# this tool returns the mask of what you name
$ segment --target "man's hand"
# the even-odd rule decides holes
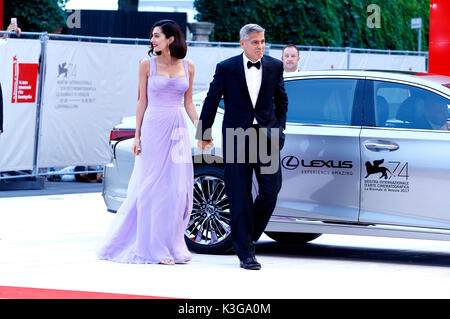
[[[211,149],[214,145],[213,143],[213,139],[209,140],[211,141],[199,140],[198,141],[198,148],[203,151]]]

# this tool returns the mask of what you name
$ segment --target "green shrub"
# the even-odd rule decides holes
[[[18,24],[22,31],[27,32],[39,32],[46,31],[51,32],[56,28],[58,24],[65,25],[67,16],[66,12],[64,11],[65,5],[68,0],[44,0],[34,1],[12,0],[4,1],[4,23],[3,30],[5,30],[9,23],[11,17],[16,17]]]
[[[379,49],[406,50],[417,50],[417,31],[410,28],[410,18],[421,17],[424,23],[422,35],[422,50],[428,50],[429,14],[429,0],[310,0],[195,0],[194,5],[199,13],[196,17],[199,21],[207,21],[216,23],[211,37],[211,41],[234,42],[239,41],[239,30],[246,23],[257,23],[266,29],[266,40],[270,43],[279,44],[294,43],[300,45],[309,45],[351,47]],[[369,28],[366,21],[373,11],[367,12],[367,7],[371,4],[377,4],[380,9],[380,28]]]

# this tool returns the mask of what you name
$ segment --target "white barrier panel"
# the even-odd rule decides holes
[[[422,72],[426,72],[426,61],[425,56],[386,54],[370,54],[350,53],[350,69],[368,69],[391,70],[407,71]],[[341,69],[347,69],[347,52],[312,51],[300,51],[299,71],[316,70]],[[273,57],[281,59],[281,49],[270,49],[269,54]]]
[[[203,47],[189,46],[188,49],[186,58],[190,60],[194,63],[195,67],[195,71],[193,91],[196,92],[210,89],[209,88],[209,85],[213,78],[215,72],[216,64],[230,57],[240,54],[243,50],[239,47],[235,48],[217,47]]]
[[[17,39],[9,39],[7,40],[0,40],[0,79],[2,87],[3,99],[3,111],[4,115],[3,124],[3,134],[0,135],[0,171],[27,170],[31,170],[33,166],[35,131],[36,106],[38,75],[38,65],[41,46],[39,40]]]
[[[347,65],[347,54],[344,52],[335,52],[315,51],[317,52],[309,51],[301,51],[300,53],[301,57],[299,65],[300,70],[316,70],[339,69],[346,69]]]
[[[204,47],[188,46],[187,58],[193,61],[195,66],[194,92],[205,90],[209,89],[209,84],[212,80],[215,70],[216,64],[228,58],[242,53],[241,47]],[[426,72],[426,61],[425,56],[391,55],[385,54],[366,54],[350,53],[350,69],[382,69],[407,71]],[[303,71],[312,70],[347,69],[348,59],[346,52],[318,51],[300,51],[299,71]],[[273,57],[281,60],[282,49],[269,49],[268,54]]]
[[[407,71],[422,72],[426,72],[426,62],[424,56],[414,56],[391,54],[393,55],[383,54],[366,54],[352,53],[350,59],[350,69],[375,69],[394,70]]]
[[[139,60],[147,57],[148,45],[128,45],[50,40],[47,44],[47,57],[41,117],[39,167],[54,167],[80,165],[99,165],[109,163],[110,153],[108,143],[110,130],[122,117],[135,115],[137,96]],[[31,169],[34,149],[35,114],[35,80],[40,47],[39,40],[29,40],[13,39],[8,45],[2,44],[0,50],[1,78],[5,103],[5,133],[0,138],[0,171],[26,169]],[[187,57],[195,63],[196,73],[193,91],[208,90],[217,63],[242,52],[242,48],[208,47],[189,46]],[[387,65],[386,60],[387,55],[351,54],[351,68],[386,68],[425,71],[425,57],[392,55]],[[345,69],[347,65],[347,56],[345,52],[301,51],[300,70],[327,69]],[[281,56],[281,50],[273,49],[268,53],[279,60]],[[14,55],[18,56],[15,64],[13,59]]]
[[[110,161],[110,152],[108,144],[110,131],[120,121],[120,117],[134,115],[136,110],[138,91],[138,79],[139,61],[147,56],[148,46],[61,41],[55,41],[49,40],[47,48],[47,64],[43,97],[39,167],[50,167],[80,165],[96,165],[105,164]]]
[[[342,69],[346,69],[347,65],[347,54],[344,52],[313,51],[300,51],[299,70],[303,71],[312,70]],[[282,53],[282,49],[270,49],[269,55],[273,57],[281,60]]]

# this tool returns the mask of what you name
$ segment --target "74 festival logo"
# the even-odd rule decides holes
[[[366,173],[365,179],[375,174],[381,174],[378,178],[390,179],[393,177],[397,177],[404,178],[408,181],[409,173],[409,166],[408,162],[403,163],[398,161],[387,161],[389,167],[381,166],[384,162],[384,158],[379,160],[374,160],[372,164],[369,160],[365,163],[366,169]]]

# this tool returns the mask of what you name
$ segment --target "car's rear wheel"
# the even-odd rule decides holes
[[[232,249],[231,234],[231,217],[228,199],[225,191],[224,170],[222,166],[208,165],[201,165],[194,168],[194,184],[193,207],[191,214],[189,223],[185,233],[185,238],[188,248],[193,251],[200,253],[224,253]]]
[[[312,233],[299,233],[277,232],[265,232],[265,234],[276,241],[280,243],[287,244],[304,244],[317,238],[322,234]]]

